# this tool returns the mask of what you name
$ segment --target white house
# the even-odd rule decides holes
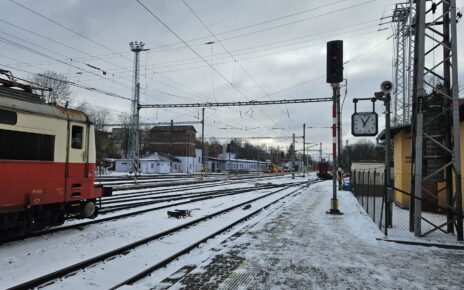
[[[170,160],[168,156],[161,155],[161,154],[156,153],[139,159],[139,172],[144,174],[163,173],[180,172],[181,163],[178,159],[174,157]],[[129,159],[120,159],[115,161],[115,171],[120,172],[133,172],[132,164],[133,160]]]
[[[180,168],[180,172],[184,173],[188,173],[201,172],[202,158],[202,150],[200,149],[195,149],[195,156],[176,156],[177,159],[181,161]]]

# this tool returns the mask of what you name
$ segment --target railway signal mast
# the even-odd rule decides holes
[[[340,134],[340,126],[337,126],[340,115],[340,84],[343,80],[343,40],[335,40],[327,43],[327,82],[331,85],[333,92],[333,108],[332,113],[333,119],[333,123],[332,127],[333,131],[333,194],[330,209],[325,213],[329,214],[340,215],[343,213],[338,209],[337,188],[337,178],[341,178],[338,171],[337,143],[340,139],[336,136]]]

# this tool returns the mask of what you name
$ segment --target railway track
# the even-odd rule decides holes
[[[227,181],[236,180],[236,181],[247,180],[261,179],[276,178],[273,176],[267,175],[256,176],[233,176],[207,177],[203,179],[195,178],[187,178],[187,180],[183,180],[179,177],[174,179],[154,179],[138,180],[136,184],[134,180],[127,181],[126,179],[117,181],[109,182],[95,182],[102,185],[112,187],[114,192],[115,191],[133,189],[139,189],[159,187],[166,187],[180,185],[184,185],[201,184],[215,182]]]
[[[191,231],[195,232],[197,228],[202,225],[207,228],[211,227],[211,224],[218,224],[216,219],[220,218],[224,219],[227,217],[231,220],[225,225],[213,230],[204,236],[161,259],[156,261],[150,265],[146,264],[143,268],[136,271],[132,269],[126,269],[130,272],[134,272],[122,279],[124,281],[111,284],[111,290],[124,285],[133,284],[158,269],[165,266],[172,261],[185,254],[210,239],[228,231],[235,226],[251,218],[270,206],[284,199],[297,193],[303,186],[308,186],[308,181],[303,184],[296,184],[286,185],[273,191],[226,208],[154,234],[120,247],[95,256],[44,275],[9,288],[10,289],[22,289],[38,287],[43,287],[51,285],[58,279],[60,279],[60,288],[65,281],[75,278],[79,279],[78,272],[90,268],[96,271],[104,268],[106,275],[110,275],[106,270],[111,264],[116,263],[115,268],[121,267],[117,265],[118,259],[137,257],[137,253],[143,256],[149,245],[153,243],[162,241],[167,238],[175,236],[174,234]],[[242,207],[249,204],[253,204],[253,211],[243,215]],[[94,267],[98,264],[104,262],[104,267]],[[236,219],[237,212],[242,213],[240,217]],[[153,248],[157,248],[152,246],[149,250],[153,253]],[[290,189],[295,186],[297,189]],[[309,183],[314,183],[318,181],[313,181]]]
[[[168,202],[187,199],[191,198],[196,201],[224,196],[237,194],[251,191],[257,189],[257,187],[245,187],[247,188],[230,189],[210,190],[212,191],[199,192],[180,194],[174,194],[166,196],[143,197],[141,202],[134,202],[138,199],[126,199],[122,201],[109,203],[102,203],[102,206],[105,205],[101,211],[102,214],[106,214],[112,212],[117,211],[150,205],[159,203]],[[277,185],[267,185],[259,187],[259,189],[265,189],[279,187],[281,187]],[[117,204],[111,206],[108,204]],[[132,201],[129,204],[128,201]]]
[[[1,243],[8,243],[20,241],[34,237],[42,236],[67,230],[81,230],[85,227],[96,224],[134,216],[150,212],[187,204],[205,200],[227,196],[236,195],[258,189],[255,187],[249,187],[245,188],[231,189],[226,192],[223,190],[215,190],[214,192],[198,194],[195,196],[178,196],[174,195],[167,199],[149,201],[141,203],[122,205],[111,207],[101,209],[101,214],[103,215],[123,210],[127,210],[138,207],[147,206],[159,203],[167,203],[162,205],[128,212],[83,222],[68,225],[56,227],[28,234],[24,236],[3,239]],[[261,189],[267,189],[281,187],[280,185],[266,185],[258,188]]]
[[[107,197],[102,198],[100,203],[102,210],[100,213],[104,213],[120,209],[143,206],[161,202],[178,200],[188,198],[190,197],[209,196],[219,195],[224,193],[224,191],[231,191],[245,189],[245,187],[227,189],[229,188],[214,189],[203,191],[195,191],[199,189],[212,188],[219,186],[223,187],[226,185],[232,186],[234,182],[229,182],[227,183],[210,185],[203,185],[192,187],[180,188],[151,191],[148,192],[144,191],[134,193],[134,192],[123,194],[119,194],[115,196]],[[250,186],[246,189],[252,189],[257,186]],[[264,183],[261,188],[266,185]]]

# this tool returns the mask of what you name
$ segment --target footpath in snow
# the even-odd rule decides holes
[[[139,285],[133,285],[137,288],[154,287],[158,289],[345,289],[464,289],[464,251],[441,249],[430,247],[403,245],[377,240],[383,236],[349,192],[339,192],[340,209],[344,212],[344,216],[331,216],[326,214],[331,196],[331,181],[313,185],[304,193],[290,201],[281,209],[246,231],[235,235],[216,249],[217,253],[200,265],[186,266],[157,286],[150,285],[149,278]]]

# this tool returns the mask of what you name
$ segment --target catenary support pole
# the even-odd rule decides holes
[[[172,160],[173,140],[173,127],[174,123],[172,119],[171,121],[170,128],[170,141],[169,150],[170,166],[170,171],[172,174]]]
[[[292,145],[291,160],[291,169],[292,179],[296,178],[295,177],[295,173],[294,171],[295,165],[295,133],[293,133]]]
[[[201,172],[201,179],[203,179],[203,174],[206,174],[207,170],[207,165],[205,158],[205,144],[204,140],[205,128],[205,108],[202,108],[202,122],[201,120],[202,128],[202,140],[201,138],[202,146],[202,165]]]
[[[305,174],[307,163],[305,151],[305,139],[306,133],[305,135],[306,128],[306,124],[303,124],[303,166],[302,164],[303,168],[303,178],[305,178]]]
[[[422,194],[423,148],[423,109],[425,101],[426,93],[424,86],[424,73],[423,75],[425,58],[425,20],[426,0],[418,0],[416,3],[417,6],[416,11],[416,26],[417,26],[415,39],[416,43],[415,48],[415,65],[414,98],[416,114],[415,127],[415,144],[414,193],[415,200],[414,209],[414,230],[415,236],[420,237],[422,232],[421,230],[422,208]]]
[[[384,97],[386,125],[385,134],[385,170],[386,178],[385,176],[386,186],[386,197],[387,197],[385,205],[386,218],[385,220],[386,222],[385,233],[387,233],[387,228],[392,226],[392,209],[393,193],[391,189],[391,144],[391,126],[390,122],[391,112],[391,97],[390,93],[386,93]]]

